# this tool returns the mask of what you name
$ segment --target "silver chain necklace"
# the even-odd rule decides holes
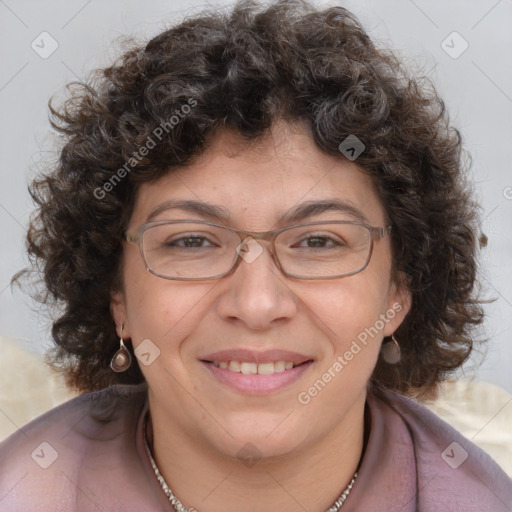
[[[146,433],[146,428],[144,428],[144,437],[146,450],[152,465],[155,474],[162,488],[169,500],[175,512],[190,512],[179,500],[173,493],[165,481],[158,468],[150,450]],[[338,512],[346,500],[351,490],[358,475],[356,471],[351,481],[331,507],[325,512]]]

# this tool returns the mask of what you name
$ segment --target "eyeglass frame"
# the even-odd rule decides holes
[[[374,240],[383,238],[390,235],[392,229],[391,225],[383,227],[375,227],[360,221],[316,221],[292,225],[277,229],[263,232],[255,232],[237,229],[227,226],[206,221],[190,219],[166,220],[154,221],[141,224],[133,234],[125,232],[124,237],[127,242],[138,246],[147,271],[158,277],[165,279],[183,281],[205,281],[223,278],[234,272],[238,267],[243,258],[239,251],[236,251],[237,256],[232,266],[227,272],[206,278],[171,277],[161,274],[153,270],[148,263],[143,248],[143,236],[145,231],[155,226],[180,223],[191,223],[207,225],[228,230],[237,234],[240,239],[239,247],[248,238],[268,241],[270,245],[269,251],[278,269],[287,277],[306,280],[317,280],[336,279],[353,275],[361,272],[366,269],[373,253]],[[279,261],[275,247],[275,240],[280,233],[294,228],[319,224],[338,224],[359,225],[366,228],[370,233],[370,245],[368,255],[365,263],[360,269],[344,274],[326,277],[322,276],[306,277],[296,275],[286,272]]]

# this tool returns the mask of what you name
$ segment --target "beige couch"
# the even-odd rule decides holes
[[[466,437],[489,453],[512,478],[512,396],[500,388],[488,383],[466,380],[446,381],[441,388],[439,398],[426,405],[432,410],[457,429]],[[74,396],[65,386],[61,378],[56,375],[35,355],[26,351],[15,341],[0,337],[0,441],[32,419]]]
[[[467,438],[482,448],[498,462],[508,475],[512,477],[512,396],[501,388],[492,384],[468,379],[460,379],[458,380],[449,380],[443,383],[439,396],[435,401],[426,404],[429,408],[459,431]]]
[[[76,395],[67,389],[63,382],[40,358],[21,347],[15,340],[0,336],[0,441],[32,419]]]

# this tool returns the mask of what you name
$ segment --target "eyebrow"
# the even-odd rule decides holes
[[[283,215],[279,220],[280,223],[290,223],[301,222],[309,217],[321,214],[325,212],[333,211],[349,215],[363,222],[368,223],[367,217],[353,204],[349,200],[329,199],[325,199],[323,200],[313,200],[302,203]]]
[[[278,224],[285,225],[302,221],[310,217],[327,212],[333,211],[349,215],[362,222],[369,223],[367,217],[354,205],[349,200],[329,199],[322,200],[311,200],[298,205],[282,215],[278,220]],[[193,200],[167,200],[152,210],[147,218],[146,222],[150,222],[163,212],[173,209],[179,209],[198,216],[226,224],[232,214],[225,208],[219,205]]]

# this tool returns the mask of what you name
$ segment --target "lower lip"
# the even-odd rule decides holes
[[[309,361],[287,370],[268,375],[250,374],[244,374],[240,372],[233,372],[227,369],[219,368],[208,362],[201,361],[217,380],[235,390],[248,395],[261,395],[268,394],[279,391],[299,379],[310,366],[312,365],[313,361]]]

